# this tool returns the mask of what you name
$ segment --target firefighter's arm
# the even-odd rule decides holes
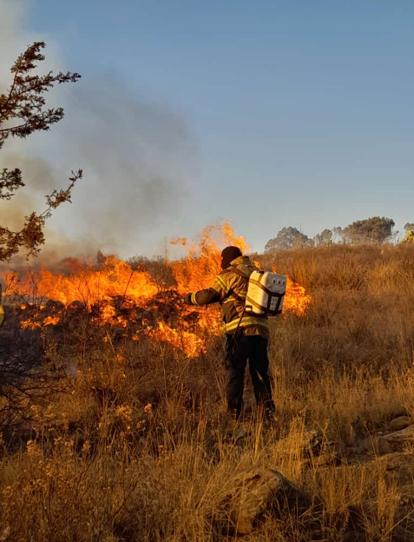
[[[221,301],[220,300],[220,297],[217,291],[212,288],[208,288],[206,289],[200,290],[196,292],[189,293],[184,297],[184,301],[188,304],[195,305],[205,305]]]
[[[211,287],[195,292],[190,293],[185,296],[184,301],[189,304],[196,305],[205,305],[213,303],[222,301],[228,293],[228,289],[224,281],[219,274],[215,279]]]

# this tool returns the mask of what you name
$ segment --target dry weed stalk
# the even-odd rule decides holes
[[[414,333],[414,251],[409,247],[356,248],[332,247],[281,253],[277,257],[278,268],[291,274],[312,292],[312,304],[304,317],[290,316],[273,324],[271,353],[279,420],[278,428],[265,428],[247,401],[245,421],[235,431],[225,417],[223,353],[216,339],[211,341],[208,354],[190,363],[180,351],[149,341],[97,341],[94,348],[66,350],[51,349],[61,365],[65,360],[77,368],[76,375],[67,376],[67,391],[35,407],[21,450],[12,452],[7,432],[3,433],[0,478],[0,535],[6,540],[14,540],[199,541],[220,540],[211,519],[222,513],[221,504],[239,471],[251,466],[276,468],[315,499],[322,499],[324,509],[303,520],[288,514],[279,520],[268,516],[245,541],[308,541],[318,530],[320,539],[339,542],[356,533],[371,541],[408,540],[414,523],[410,514],[413,466],[392,471],[378,454],[375,441],[379,432],[387,430],[389,420],[402,412],[414,416],[414,378],[413,355]],[[333,449],[342,462],[322,461]],[[308,439],[311,430],[319,435],[316,444]],[[84,330],[78,330],[81,345]]]

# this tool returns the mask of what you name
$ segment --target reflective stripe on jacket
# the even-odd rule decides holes
[[[246,334],[257,335],[268,337],[269,330],[267,317],[259,316],[245,310],[245,299],[247,291],[249,277],[252,271],[256,268],[247,256],[240,256],[231,262],[230,266],[225,269],[216,276],[211,287],[191,294],[191,302],[195,305],[203,305],[218,302],[221,304],[223,321],[224,322],[223,329],[224,333],[234,333],[239,327],[243,329]]]

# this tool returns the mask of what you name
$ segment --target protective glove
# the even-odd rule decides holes
[[[185,295],[183,299],[184,303],[187,304],[192,305],[191,297],[191,293],[189,293]]]

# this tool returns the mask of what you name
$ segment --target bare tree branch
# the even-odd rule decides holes
[[[27,48],[25,52],[19,56],[11,69],[13,76],[12,83],[8,92],[0,95],[0,150],[8,138],[13,137],[24,138],[35,132],[49,130],[50,126],[63,118],[64,112],[63,107],[47,108],[44,94],[57,84],[76,82],[80,77],[79,73],[61,72],[56,74],[51,71],[43,75],[33,73],[39,63],[45,59],[41,51],[45,46],[45,42],[35,42]],[[71,174],[68,186],[63,189],[56,189],[50,194],[46,196],[46,209],[40,213],[34,211],[29,215],[25,217],[22,229],[18,231],[13,231],[6,227],[0,225],[0,261],[6,261],[23,249],[30,255],[37,255],[45,240],[43,231],[46,219],[50,217],[53,210],[59,207],[62,203],[71,201],[71,192],[76,182],[82,178],[82,169]],[[21,170],[17,168],[13,169],[6,169],[0,170],[0,200],[10,200],[19,188],[25,186]]]

